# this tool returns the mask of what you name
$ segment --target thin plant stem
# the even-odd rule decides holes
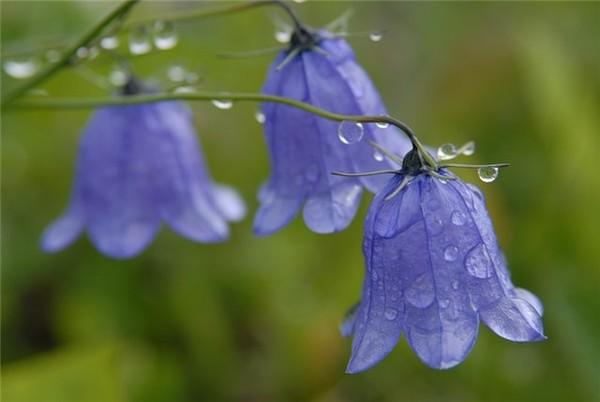
[[[71,59],[76,55],[78,49],[86,46],[91,42],[109,25],[114,21],[127,13],[139,0],[126,0],[117,7],[77,40],[74,44],[65,51],[57,62],[49,64],[31,78],[24,82],[9,93],[2,97],[1,105],[4,107],[27,92],[29,90],[39,85],[62,68],[70,63]]]
[[[330,112],[307,103],[292,99],[278,96],[254,93],[204,92],[196,92],[192,93],[173,93],[149,94],[121,97],[60,98],[37,100],[23,100],[12,104],[13,108],[22,109],[42,109],[81,108],[116,105],[126,105],[174,100],[198,101],[225,100],[237,102],[249,101],[254,102],[274,102],[294,107],[334,121],[351,121],[365,123],[387,123],[400,128],[403,132],[419,150],[430,166],[436,168],[438,164],[421,143],[410,126],[399,120],[387,115],[368,116],[339,114]]]
[[[448,167],[453,168],[467,168],[474,169],[479,168],[492,167],[501,168],[510,167],[510,163],[506,163],[484,164],[464,164],[450,163],[446,163],[448,164],[443,164],[439,165],[439,168],[444,168]]]

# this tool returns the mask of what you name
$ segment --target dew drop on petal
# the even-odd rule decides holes
[[[147,27],[140,27],[130,32],[129,37],[129,50],[131,54],[136,55],[140,55],[144,54],[149,53],[152,47],[149,33]]]
[[[398,311],[396,309],[392,308],[386,308],[384,312],[384,317],[388,320],[392,321],[396,319],[398,315]]]
[[[452,159],[457,156],[457,150],[455,145],[450,143],[448,143],[440,146],[437,150],[437,159],[441,161],[442,160],[448,160]]]
[[[342,121],[338,127],[338,136],[341,142],[348,145],[354,144],[361,141],[363,137],[364,133],[364,129],[363,125],[359,122],[347,121]]]
[[[384,129],[389,127],[389,123],[385,122],[378,122],[376,123],[375,123],[378,128]]]
[[[260,111],[256,111],[254,116],[256,121],[260,124],[264,124],[266,120],[266,116],[259,110]]]
[[[369,39],[373,42],[380,42],[383,38],[383,32],[379,31],[374,31],[369,34]]]
[[[39,70],[40,64],[36,58],[26,57],[28,58],[21,58],[12,60],[8,60],[3,63],[3,69],[6,74],[13,78],[19,79],[23,79],[28,78],[32,76]]]
[[[405,296],[407,301],[416,307],[421,308],[425,308],[433,303],[435,296],[434,290],[432,284],[427,275],[423,274],[418,277],[415,280],[411,285],[405,292]]]
[[[450,300],[446,299],[440,299],[438,303],[441,308],[447,308],[449,306],[450,302]]]
[[[466,217],[464,213],[460,211],[457,210],[452,213],[451,217],[451,221],[454,225],[459,226],[463,226],[466,222]]]
[[[383,162],[385,157],[383,153],[378,150],[374,150],[373,155],[374,160],[378,162]]]
[[[489,278],[492,274],[492,263],[486,248],[482,243],[472,249],[467,255],[465,259],[465,267],[469,273],[473,276],[477,278]]]
[[[494,182],[493,181],[497,178],[499,173],[499,169],[496,167],[482,167],[477,170],[480,180],[486,183]]]
[[[475,150],[475,144],[472,140],[461,147],[462,154],[466,156],[470,156],[474,154]]]
[[[217,108],[223,110],[227,110],[232,108],[233,106],[233,101],[229,100],[225,100],[221,99],[222,100],[216,99],[215,99],[210,102]]]
[[[178,38],[175,26],[172,22],[166,21],[156,21],[154,25],[153,39],[154,45],[157,49],[164,50],[171,49],[175,47],[178,42]]]
[[[446,247],[444,251],[444,258],[447,262],[451,262],[455,261],[458,257],[459,251],[457,247],[453,245]]]
[[[100,39],[100,46],[104,49],[111,50],[116,49],[119,45],[119,40],[117,36],[115,35],[109,35],[111,36],[106,36]]]
[[[453,280],[451,283],[451,285],[452,289],[457,290],[458,290],[460,285],[458,280]]]

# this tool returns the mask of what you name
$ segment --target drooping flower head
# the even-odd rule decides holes
[[[264,128],[269,151],[272,171],[267,183],[262,188],[259,195],[260,207],[255,218],[254,229],[257,234],[264,235],[275,232],[290,222],[303,206],[304,223],[312,230],[321,233],[328,233],[342,230],[350,223],[356,212],[364,186],[374,192],[386,183],[379,177],[348,179],[332,176],[330,172],[338,170],[353,171],[382,169],[390,166],[390,162],[369,145],[369,141],[375,141],[401,155],[410,150],[410,143],[393,127],[383,128],[374,124],[360,124],[344,122],[345,128],[338,123],[292,107],[274,103],[265,103],[262,108],[265,117]],[[324,31],[312,31],[302,27],[296,29],[291,38],[289,49],[281,52],[270,67],[263,90],[264,94],[277,95],[303,101],[332,112],[350,115],[386,115],[385,106],[367,74],[359,65],[348,42]]]
[[[424,363],[432,368],[445,369],[455,366],[464,360],[475,343],[481,321],[499,336],[515,342],[539,341],[545,339],[541,317],[543,308],[537,297],[525,290],[513,286],[480,190],[458,179],[442,168],[435,177],[415,167],[412,150],[407,156],[402,170],[392,177],[385,188],[374,199],[366,219],[363,249],[366,265],[366,270],[361,301],[341,328],[345,336],[353,335],[352,354],[347,370],[351,374],[365,370],[382,360],[395,346],[403,334],[410,346]]]
[[[70,203],[64,214],[47,228],[42,239],[42,248],[49,252],[59,251],[72,243],[85,228],[91,240],[100,252],[114,258],[128,258],[140,253],[153,239],[163,221],[180,235],[199,242],[220,242],[228,237],[228,221],[241,219],[245,213],[244,204],[233,189],[213,182],[205,165],[197,139],[190,110],[181,102],[170,101],[144,104],[102,107],[95,112],[84,131],[80,141],[74,184]],[[138,93],[141,87],[133,79],[126,86],[123,95]]]

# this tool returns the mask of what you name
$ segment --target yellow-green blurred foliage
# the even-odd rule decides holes
[[[165,229],[142,256],[122,263],[102,257],[84,237],[64,252],[45,256],[37,245],[42,230],[66,205],[73,175],[78,136],[91,110],[6,111],[2,113],[2,392],[4,402],[159,401],[446,401],[600,401],[600,313],[599,292],[600,154],[600,3],[479,3],[311,2],[296,6],[303,19],[313,26],[323,25],[351,7],[355,12],[349,30],[386,29],[385,39],[376,44],[361,36],[351,40],[360,61],[371,75],[393,115],[408,122],[428,144],[476,140],[477,150],[472,162],[511,162],[495,183],[482,185],[516,284],[538,293],[545,305],[546,343],[516,344],[502,340],[483,328],[473,352],[462,365],[448,371],[433,371],[422,364],[403,340],[389,357],[368,372],[352,376],[343,374],[351,343],[337,334],[344,312],[359,296],[363,273],[361,249],[362,222],[368,198],[352,226],[342,233],[324,236],[312,233],[298,220],[272,237],[258,239],[250,233],[257,189],[268,174],[268,159],[260,125],[252,118],[257,105],[242,103],[227,111],[214,109],[209,103],[193,103],[198,131],[214,178],[237,187],[249,204],[250,217],[234,227],[229,242],[219,245],[194,244]],[[203,76],[201,90],[258,91],[270,59],[221,60],[216,53],[274,46],[272,10],[265,8],[241,14],[178,24],[180,43],[175,49],[134,58],[135,69],[144,77],[164,77],[168,66],[179,63]],[[2,44],[4,51],[57,40],[73,40],[116,4],[109,2],[2,2]],[[70,69],[44,84],[51,96],[86,96],[104,93]],[[172,11],[207,6],[201,3],[147,2],[135,9],[134,16],[160,16]],[[88,65],[105,77],[113,62],[103,54]],[[14,82],[2,75],[4,90]],[[477,181],[473,173],[464,173],[465,180]]]

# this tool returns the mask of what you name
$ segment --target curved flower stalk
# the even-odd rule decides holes
[[[59,251],[70,245],[86,228],[91,240],[100,252],[114,258],[129,258],[143,251],[153,239],[163,221],[179,234],[192,240],[209,243],[223,241],[228,237],[228,221],[238,221],[245,215],[245,205],[233,189],[214,183],[207,170],[197,141],[191,111],[181,102],[170,101],[147,104],[103,107],[97,110],[87,125],[80,142],[74,186],[70,203],[64,214],[47,228],[42,238],[42,248],[49,252]]]
[[[272,170],[269,180],[263,187],[259,195],[260,207],[254,220],[254,231],[260,235],[267,235],[277,231],[290,222],[303,206],[304,221],[311,230],[320,233],[329,233],[342,230],[352,221],[360,201],[363,185],[371,191],[379,190],[385,182],[381,177],[371,177],[348,179],[332,176],[331,172],[337,170],[372,170],[389,168],[393,163],[371,147],[368,142],[373,140],[400,155],[410,150],[410,143],[396,127],[383,128],[373,124],[351,124],[351,130],[357,130],[352,140],[342,141],[338,137],[339,123],[282,104],[266,103],[261,107],[265,117],[264,128],[269,151]],[[366,73],[356,61],[354,53],[347,42],[323,31],[311,32],[303,28],[298,28],[292,36],[290,48],[278,55],[269,70],[262,93],[296,99],[335,113],[361,115],[386,115],[386,109],[378,93]]]
[[[543,341],[542,304],[534,295],[523,289],[515,288],[511,282],[503,255],[498,245],[482,194],[477,187],[463,182],[442,168],[435,177],[425,172],[410,173],[404,169],[396,174],[375,198],[369,210],[366,221],[363,248],[366,264],[366,271],[361,302],[342,326],[343,335],[353,336],[352,353],[346,372],[353,373],[365,370],[379,362],[394,348],[403,333],[406,337],[410,346],[425,364],[436,369],[451,368],[464,360],[476,341],[480,320],[501,337],[517,342]]]

